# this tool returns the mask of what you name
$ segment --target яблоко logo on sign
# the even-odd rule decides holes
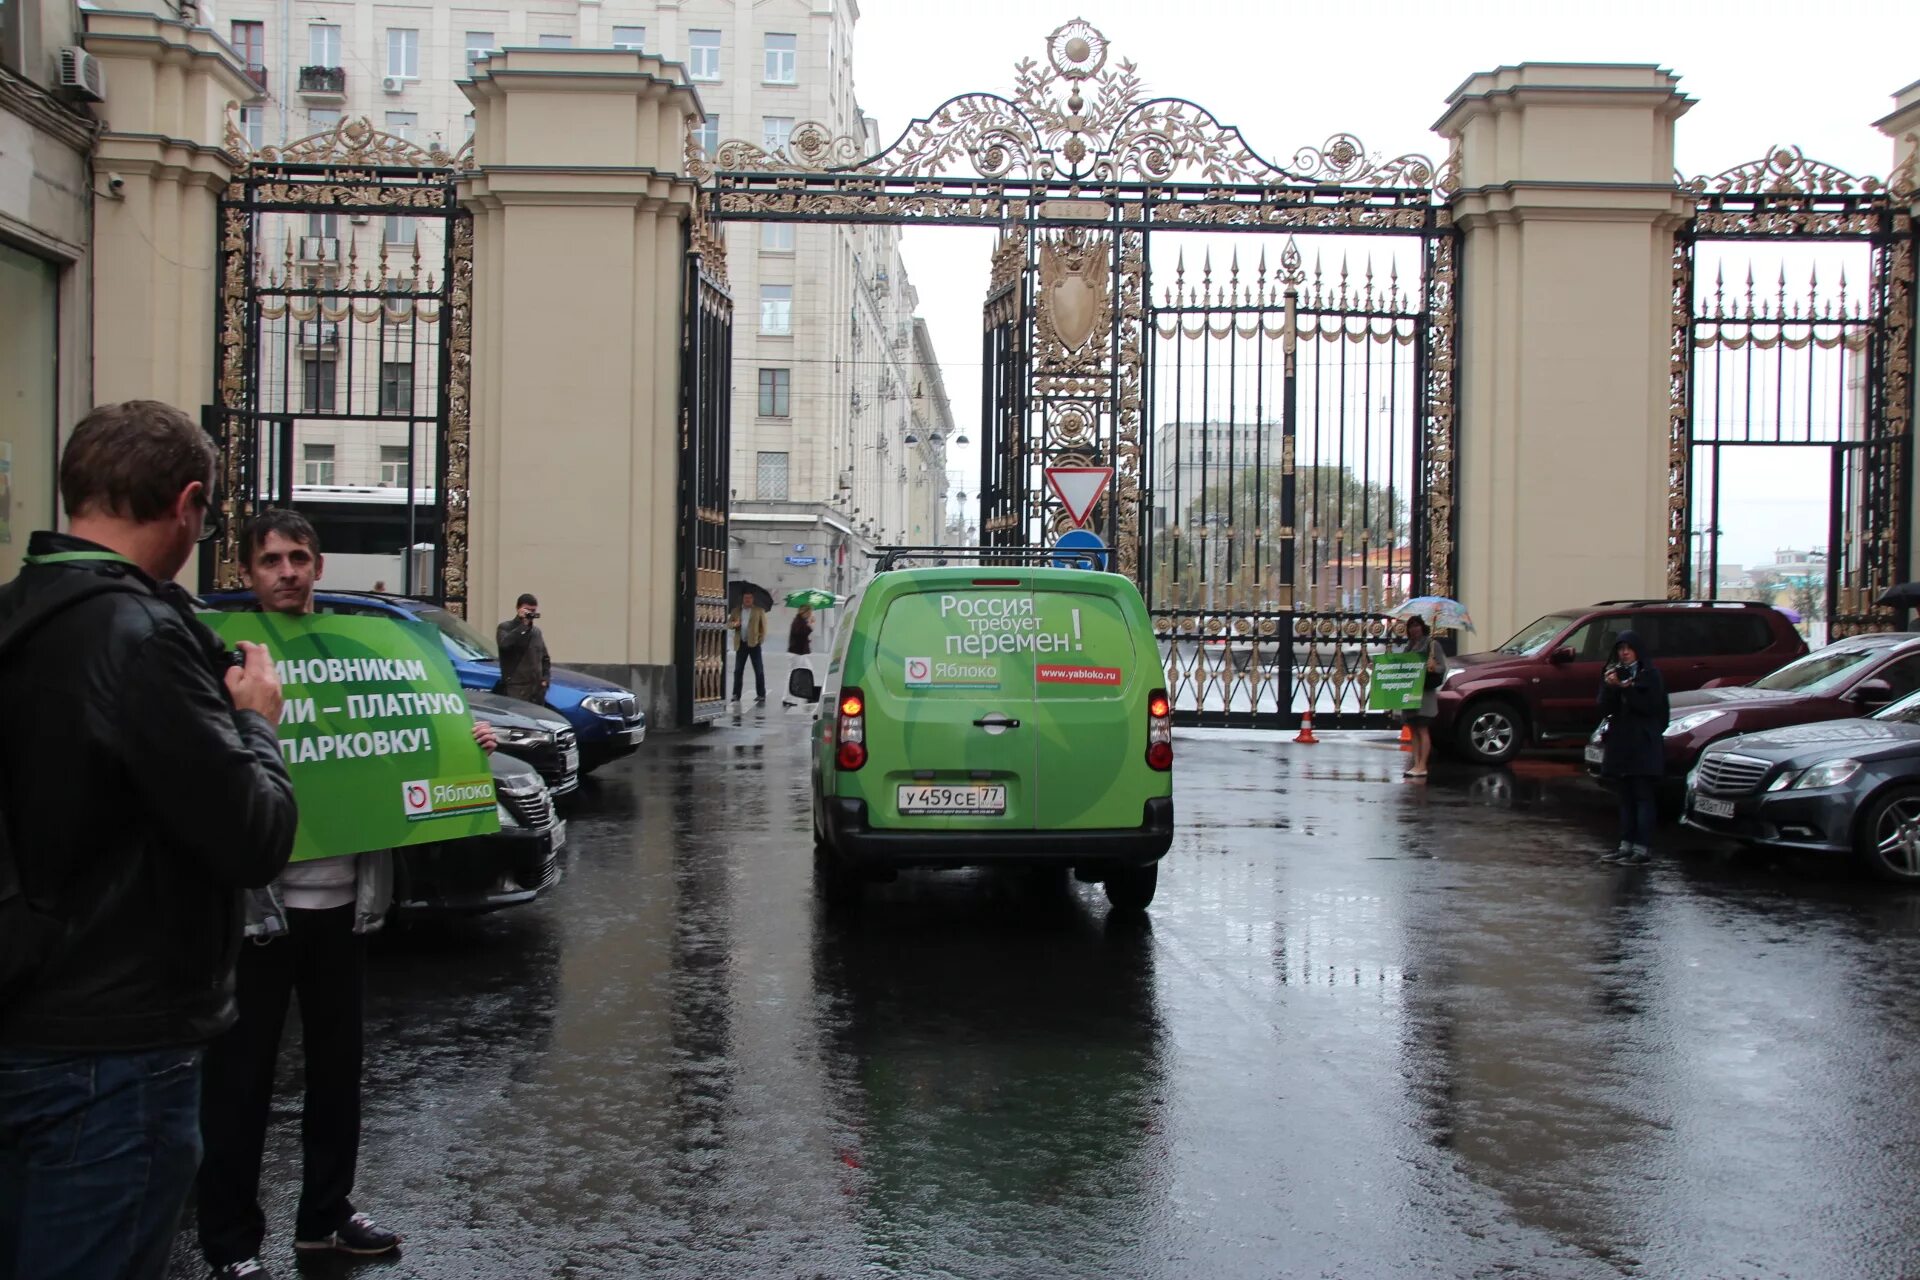
[[[907,657],[905,661],[905,681],[908,686],[923,686],[933,683],[933,665],[930,658],[922,657]]]
[[[432,805],[429,783],[425,780],[403,782],[403,811],[408,818],[431,815]]]
[[[484,777],[411,781],[403,784],[403,810],[409,821],[451,817],[492,807],[497,802],[491,775]]]

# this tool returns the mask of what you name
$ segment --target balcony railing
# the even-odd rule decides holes
[[[346,93],[346,73],[344,67],[314,66],[301,67],[299,74],[299,93],[311,97],[344,97]]]
[[[268,69],[264,66],[249,65],[245,69],[245,73],[259,88],[264,93],[268,88]]]

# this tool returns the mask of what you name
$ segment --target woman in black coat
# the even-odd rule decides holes
[[[1647,658],[1637,634],[1628,630],[1615,639],[1613,662],[1607,668],[1599,694],[1600,710],[1608,720],[1603,742],[1602,775],[1611,782],[1620,797],[1621,845],[1602,860],[1640,865],[1650,861],[1653,830],[1656,818],[1656,788],[1664,769],[1663,735],[1669,720],[1668,698],[1661,675]]]

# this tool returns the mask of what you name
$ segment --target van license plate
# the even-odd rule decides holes
[[[1714,818],[1727,819],[1734,817],[1734,805],[1731,801],[1700,797],[1695,797],[1693,804],[1695,812],[1701,815]]]
[[[577,749],[571,748],[564,753],[564,771],[570,773],[577,771],[579,764],[579,754]]]
[[[973,786],[901,785],[897,791],[897,808],[901,815],[956,815],[999,816],[1004,814],[1006,805],[1005,785]]]
[[[1599,744],[1588,744],[1583,752],[1586,763],[1596,765],[1602,764],[1604,760],[1604,747]]]

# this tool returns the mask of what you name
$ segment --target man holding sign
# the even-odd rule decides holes
[[[360,793],[332,794],[307,817],[293,863],[249,904],[246,945],[237,968],[238,1023],[208,1050],[202,1111],[205,1155],[198,1183],[198,1220],[202,1252],[218,1276],[265,1277],[259,1258],[266,1222],[258,1201],[258,1183],[280,1040],[292,994],[299,993],[307,1085],[302,1116],[303,1183],[295,1227],[296,1249],[370,1255],[392,1252],[402,1239],[351,1204],[359,1143],[366,935],[382,925],[393,895],[392,853],[387,849],[311,857],[316,823],[334,833],[340,807],[363,808],[381,801]],[[307,519],[292,511],[268,510],[249,522],[243,542],[248,582],[262,611],[288,619],[309,619],[323,565],[317,534]],[[284,726],[303,721],[302,703],[296,700],[282,717],[281,751],[296,767],[316,756],[335,756],[335,773],[372,731],[289,739]],[[379,729],[381,744],[413,745],[430,737],[428,728]],[[474,722],[471,736],[484,752],[496,746],[490,725]],[[400,660],[356,660],[356,669],[406,668]],[[324,672],[329,660],[296,656],[290,665]],[[329,693],[319,700],[366,701],[375,695]],[[484,797],[491,816],[491,788]]]

